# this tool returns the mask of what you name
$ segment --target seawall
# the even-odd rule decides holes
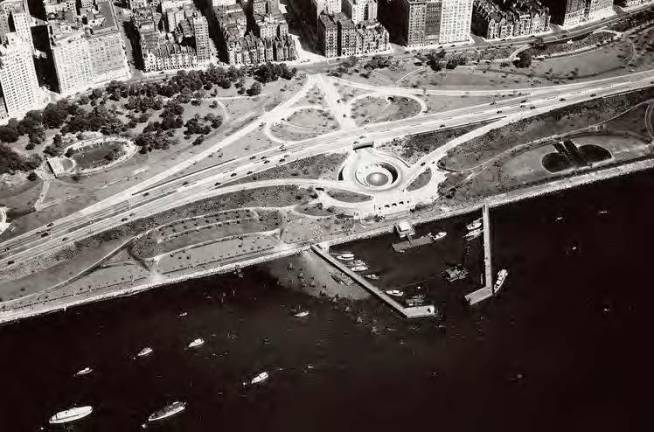
[[[654,159],[647,159],[618,166],[610,167],[537,185],[527,187],[489,197],[474,203],[451,207],[442,207],[418,212],[410,216],[413,224],[420,224],[449,218],[478,211],[486,204],[490,209],[584,185],[654,168]],[[272,253],[251,258],[184,275],[153,281],[130,287],[111,290],[93,295],[61,297],[46,302],[0,312],[0,324],[56,311],[83,304],[134,294],[164,285],[182,282],[188,280],[223,273],[289,256],[311,248],[311,243],[289,245],[285,248]],[[353,233],[324,239],[320,244],[330,247],[356,240],[374,237],[391,232],[397,219],[387,219],[379,225]]]

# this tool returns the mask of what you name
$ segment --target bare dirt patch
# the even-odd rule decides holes
[[[348,191],[338,190],[333,189],[326,192],[331,197],[339,201],[351,203],[363,202],[371,200],[370,196],[353,192]]]
[[[412,191],[420,189],[424,187],[428,184],[432,176],[432,172],[429,168],[419,174],[416,178],[407,188],[408,191]]]
[[[375,123],[387,121],[391,121],[403,119],[417,115],[421,111],[421,107],[419,103],[413,99],[407,97],[399,96],[380,97],[376,96],[369,96],[360,99],[353,103],[351,116],[359,126],[370,123]]]
[[[477,123],[469,125],[427,132],[425,133],[407,136],[402,138],[397,138],[378,147],[380,150],[390,152],[405,160],[408,163],[412,164],[416,162],[424,156],[434,151],[451,140],[482,126],[487,123]]]
[[[273,179],[293,178],[316,179],[337,179],[338,170],[347,157],[347,154],[339,153],[332,153],[313,156],[268,169],[259,173],[248,176],[232,184]]]
[[[298,141],[312,138],[334,131],[338,129],[338,124],[332,115],[328,112],[323,110],[310,108],[297,110],[287,118],[278,123],[275,123],[271,128],[271,132],[280,139],[287,141]]]

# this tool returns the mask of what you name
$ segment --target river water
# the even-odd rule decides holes
[[[467,256],[472,270],[468,282],[448,285],[438,275],[444,266],[462,261],[463,250],[457,239],[466,220],[447,221],[439,225],[448,231],[447,242],[423,247],[399,257],[388,249],[392,238],[377,238],[346,246],[375,265],[384,287],[420,285],[441,308],[441,321],[404,322],[374,299],[352,301],[317,298],[279,286],[262,267],[246,270],[242,277],[231,275],[197,280],[122,299],[90,305],[0,327],[0,431],[65,430],[47,426],[47,419],[56,412],[76,405],[92,405],[95,413],[69,427],[69,431],[138,431],[150,413],[177,399],[188,402],[187,411],[145,430],[176,431],[394,431],[417,427],[423,430],[478,431],[537,431],[570,430],[617,431],[649,430],[653,356],[650,348],[654,291],[651,281],[654,201],[654,176],[643,173],[493,210],[494,263],[511,271],[501,296],[475,310],[466,310],[458,300],[477,283],[479,247],[473,244]],[[271,378],[259,385],[243,385],[261,371],[268,371]],[[199,350],[189,350],[185,345],[198,336],[207,341]],[[137,359],[133,356],[146,345],[155,349],[150,357]],[[74,372],[88,366],[93,373],[73,378]],[[311,312],[305,319],[292,316],[301,309]]]

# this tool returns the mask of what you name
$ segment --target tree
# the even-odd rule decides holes
[[[37,154],[29,158],[23,157],[4,144],[0,144],[0,174],[8,173],[12,173],[16,171],[30,171],[36,169],[41,164],[42,160]]]
[[[33,171],[28,174],[27,179],[31,181],[36,181],[38,179],[38,175]]]
[[[8,126],[0,126],[0,141],[8,143],[11,143],[17,141],[19,136],[18,131],[14,128],[12,128]]]
[[[532,57],[529,51],[527,50],[526,50],[519,53],[517,58],[514,62],[514,65],[519,68],[526,68],[532,65]]]
[[[44,126],[51,129],[55,129],[61,127],[67,118],[69,114],[68,104],[65,100],[61,100],[56,103],[49,103],[46,107],[43,112],[42,119]]]
[[[262,86],[260,82],[255,81],[247,91],[248,95],[253,96],[259,95],[260,94],[262,90]]]

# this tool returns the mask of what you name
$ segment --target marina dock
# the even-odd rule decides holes
[[[475,305],[488,299],[494,295],[493,282],[491,247],[491,230],[489,209],[489,205],[484,205],[482,209],[483,249],[484,247],[484,286],[477,290],[465,296],[465,299],[470,306]]]
[[[312,250],[330,264],[337,268],[347,275],[376,297],[383,301],[397,312],[406,318],[413,318],[434,317],[436,309],[434,305],[426,305],[410,307],[405,307],[396,301],[391,297],[364,278],[330,255],[328,251],[317,245],[312,245]]]

